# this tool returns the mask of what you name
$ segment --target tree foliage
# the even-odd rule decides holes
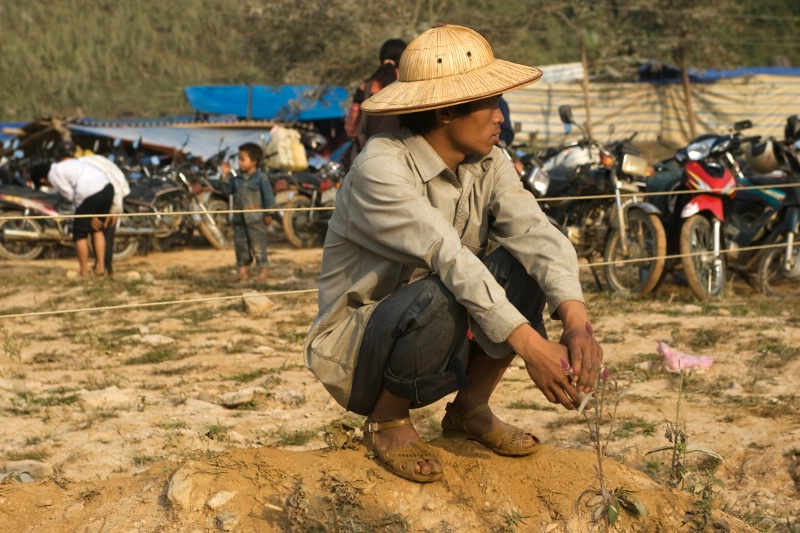
[[[0,0],[0,120],[25,120],[51,115],[85,115],[102,118],[169,115],[189,111],[182,92],[186,85],[238,83],[271,84],[333,84],[353,86],[377,67],[377,52],[384,39],[399,37],[408,40],[435,23],[446,22],[470,26],[486,36],[498,57],[532,65],[580,61],[579,38],[585,39],[592,74],[628,75],[640,61],[652,58],[669,64],[675,60],[671,51],[678,37],[687,42],[688,63],[697,68],[769,64],[780,55],[782,63],[800,66],[800,16],[796,11],[796,0],[774,0],[757,4],[743,0],[711,0],[702,3],[703,18],[696,17],[700,3],[678,0],[668,6],[655,0],[407,0],[369,2],[350,0],[66,0],[57,2]],[[559,6],[578,27],[573,27],[555,12]]]

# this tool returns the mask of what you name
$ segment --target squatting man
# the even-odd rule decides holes
[[[547,219],[531,194],[524,190],[511,163],[497,149],[503,117],[497,103],[502,94],[539,80],[541,70],[496,59],[486,39],[468,28],[441,24],[422,33],[408,45],[400,60],[399,79],[364,101],[361,110],[370,115],[398,115],[405,132],[373,136],[354,162],[341,187],[324,246],[318,297],[319,310],[305,341],[306,364],[345,409],[366,416],[363,441],[390,472],[416,482],[440,480],[445,469],[435,447],[423,442],[409,419],[409,412],[456,392],[442,421],[443,437],[474,439],[500,455],[525,456],[534,452],[538,438],[497,418],[489,407],[491,396],[516,353],[521,357],[531,379],[549,401],[576,410],[582,393],[590,393],[603,355],[591,329],[579,281],[577,257],[571,244]],[[546,304],[552,317],[564,323],[560,343],[547,340],[542,316]],[[572,365],[572,375],[566,375],[563,364]]]

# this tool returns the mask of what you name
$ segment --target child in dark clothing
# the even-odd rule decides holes
[[[226,162],[222,164],[223,177],[222,182],[223,193],[233,195],[233,210],[255,210],[273,208],[275,203],[273,191],[268,178],[264,173],[258,170],[263,156],[262,149],[255,143],[245,143],[239,147],[238,159],[240,173],[230,173],[230,164]],[[271,221],[271,213],[254,212],[234,213],[232,221],[234,232],[234,244],[240,282],[247,281],[249,268],[254,259],[258,269],[257,282],[265,282],[268,276],[267,237],[267,227]]]

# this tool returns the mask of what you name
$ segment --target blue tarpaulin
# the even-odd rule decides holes
[[[351,95],[346,88],[339,86],[315,86],[293,85],[276,86],[260,85],[212,85],[210,86],[191,86],[184,89],[185,95],[190,106],[197,112],[213,114],[233,115],[241,118],[282,121],[309,121],[344,118]]]

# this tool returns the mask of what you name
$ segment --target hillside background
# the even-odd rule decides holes
[[[238,83],[269,84],[332,84],[352,86],[376,67],[379,46],[386,38],[399,37],[409,40],[434,23],[446,22],[470,26],[486,36],[498,57],[532,65],[581,61],[580,43],[584,43],[592,75],[633,80],[636,65],[649,59],[673,64],[682,50],[693,68],[727,68],[741,66],[800,66],[800,11],[797,0],[774,0],[757,3],[734,0],[711,0],[701,3],[678,0],[667,6],[659,0],[548,0],[382,0],[369,2],[350,0],[58,0],[0,0],[0,121],[29,120],[49,116],[87,116],[95,118],[155,117],[190,112],[182,92],[186,85]]]

